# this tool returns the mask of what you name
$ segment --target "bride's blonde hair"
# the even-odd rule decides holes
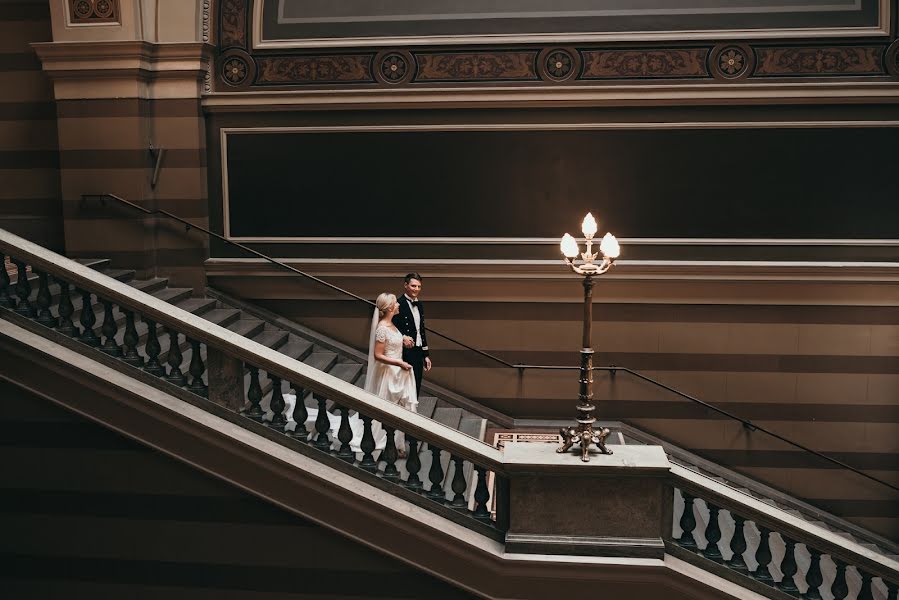
[[[397,301],[396,295],[389,293],[382,293],[377,297],[376,306],[379,312],[380,318],[384,318],[388,312]]]

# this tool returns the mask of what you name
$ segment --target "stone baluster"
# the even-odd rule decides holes
[[[806,592],[801,597],[806,600],[821,600],[822,598],[819,589],[823,582],[823,576],[820,567],[821,553],[812,547],[805,545],[810,555],[810,563],[805,577],[808,588]]]
[[[405,483],[406,487],[414,491],[420,492],[423,488],[422,482],[419,476],[419,472],[421,468],[421,463],[419,455],[418,440],[408,435],[406,438],[409,444],[409,451],[406,463],[406,469],[408,473],[407,479]]]
[[[353,433],[349,423],[349,409],[343,406],[337,406],[334,411],[339,412],[341,416],[340,425],[338,429],[337,437],[341,444],[337,454],[338,458],[346,462],[355,462],[355,456],[351,448],[350,443],[353,437]]]
[[[314,446],[320,450],[325,452],[329,452],[331,445],[328,435],[330,428],[330,423],[326,408],[326,399],[316,394],[314,397],[318,404],[318,414],[315,423],[315,428],[317,435],[314,442]]]
[[[728,567],[743,573],[748,571],[743,555],[747,548],[744,529],[745,525],[745,518],[732,512],[731,514],[734,520],[734,532],[730,542],[730,548],[732,552],[732,558],[726,562]]]
[[[856,567],[856,569],[861,577],[861,586],[858,593],[857,600],[874,600],[872,584],[872,575]]]
[[[201,344],[198,340],[188,339],[191,346],[191,360],[189,364],[188,371],[191,376],[191,381],[188,386],[188,390],[195,394],[205,398],[208,397],[208,388],[204,383],[202,378],[203,374],[206,370],[206,366],[201,355]]]
[[[102,344],[100,339],[93,330],[96,320],[91,299],[91,292],[87,290],[81,289],[77,291],[81,294],[82,300],[82,307],[80,315],[80,322],[82,329],[80,340],[84,343],[92,347],[98,347]]]
[[[60,293],[58,307],[59,320],[58,331],[63,334],[70,337],[80,337],[80,330],[75,326],[71,318],[74,313],[74,308],[70,294],[69,283],[59,278],[55,278],[56,283],[60,286]]]
[[[262,422],[264,412],[261,407],[262,392],[259,377],[259,371],[257,367],[250,365],[246,365],[250,375],[250,381],[247,393],[247,399],[249,403],[249,407],[244,414],[249,418],[258,422]]]
[[[442,450],[431,443],[429,447],[432,457],[431,464],[428,475],[429,480],[431,484],[430,488],[426,495],[428,498],[441,503],[445,501],[445,492],[442,487],[443,483],[444,473],[441,458]]]
[[[58,327],[58,319],[52,316],[50,308],[52,301],[52,297],[49,290],[48,275],[44,271],[38,272],[39,282],[39,290],[36,298],[38,307],[37,320],[40,324],[50,328],[54,328]]]
[[[398,452],[395,443],[395,429],[388,425],[384,426],[386,434],[386,445],[379,458],[380,460],[385,462],[384,478],[391,481],[398,482],[400,479],[400,475],[396,466],[396,462],[398,458]]]
[[[187,385],[187,378],[181,369],[181,365],[183,358],[180,348],[179,333],[170,327],[166,328],[169,337],[170,343],[166,361],[170,368],[168,373],[165,378],[169,382],[180,387]]]
[[[833,557],[835,565],[835,573],[834,580],[831,586],[831,593],[834,599],[835,600],[843,600],[847,597],[849,589],[846,574],[847,564],[843,562],[835,557]]]
[[[6,268],[5,255],[0,252],[0,307],[15,309],[16,303],[10,291],[10,278]]]
[[[116,342],[115,337],[118,329],[113,314],[113,304],[110,300],[102,299],[101,302],[104,307],[104,314],[103,323],[101,327],[101,332],[105,338],[101,347],[101,351],[111,356],[118,357],[122,357],[122,350]]]
[[[467,506],[465,495],[467,488],[467,483],[464,472],[464,459],[456,456],[452,456],[452,460],[454,465],[454,474],[451,486],[454,495],[451,503],[451,507],[457,510],[465,510]]]
[[[295,422],[295,429],[291,434],[293,438],[304,442],[308,440],[308,431],[305,424],[308,417],[308,413],[304,401],[305,389],[301,387],[295,387],[293,390],[296,398],[294,407],[292,417]]]
[[[681,490],[684,504],[683,510],[679,524],[683,532],[678,541],[679,545],[689,550],[693,551],[697,550],[697,543],[693,533],[696,523],[693,508],[695,498],[685,491]]]
[[[159,356],[161,352],[161,346],[158,339],[157,332],[157,325],[155,321],[146,318],[148,328],[147,339],[145,347],[147,358],[146,364],[143,368],[145,371],[158,377],[163,377],[166,371],[159,361]]]
[[[268,376],[272,384],[272,392],[269,407],[273,414],[271,421],[266,424],[273,429],[283,430],[287,423],[287,419],[283,413],[286,406],[281,387],[281,379],[269,372]]]
[[[781,570],[783,577],[776,587],[787,594],[794,595],[798,595],[798,589],[795,583],[794,577],[798,570],[795,555],[795,550],[796,542],[786,537],[781,534],[785,545],[785,553],[781,565]]]
[[[363,435],[360,443],[360,447],[363,453],[363,457],[359,467],[365,470],[372,473],[376,472],[378,463],[374,459],[373,452],[376,446],[374,437],[372,431],[372,418],[364,415],[360,415],[363,422]]]
[[[774,581],[769,569],[769,566],[772,560],[772,554],[770,548],[770,540],[771,530],[763,526],[759,525],[760,535],[759,545],[756,552],[756,559],[758,566],[753,575],[757,580],[769,585],[773,585]]]
[[[475,503],[474,517],[481,521],[490,521],[491,517],[488,505],[490,498],[490,493],[487,484],[487,470],[479,465],[475,465],[475,470],[477,474],[477,482],[474,495]]]
[[[17,269],[17,281],[15,287],[15,293],[18,299],[15,309],[16,312],[29,318],[34,318],[36,315],[35,307],[30,303],[31,286],[27,276],[27,268],[24,262],[13,259],[13,263]]]
[[[140,368],[144,363],[143,359],[139,354],[137,350],[137,346],[139,342],[139,337],[136,329],[133,311],[123,308],[126,320],[125,330],[123,338],[124,352],[123,361],[132,366]]]
[[[709,521],[705,533],[705,537],[707,541],[706,547],[702,552],[703,556],[716,562],[722,562],[723,558],[719,548],[718,543],[722,537],[719,522],[719,516],[720,508],[709,501],[705,500],[707,506],[709,511]]]

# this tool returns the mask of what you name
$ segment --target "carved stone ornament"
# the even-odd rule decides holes
[[[576,78],[580,70],[581,64],[580,55],[576,50],[568,48],[550,48],[541,52],[537,59],[538,67],[538,71],[542,79],[554,82],[560,82]]]
[[[748,78],[753,72],[755,65],[755,55],[752,48],[746,45],[729,43],[717,45],[712,50],[709,56],[709,65],[711,74],[718,80],[734,81]]]
[[[70,21],[72,25],[100,23],[118,23],[120,13],[119,0],[68,0],[70,12]]]
[[[245,52],[241,50],[232,49],[221,56],[218,61],[218,73],[221,81],[229,88],[246,88],[253,82],[256,76],[256,67],[252,58]]]
[[[390,84],[398,84],[405,83],[411,80],[414,72],[414,60],[409,52],[393,50],[379,53],[374,59],[374,71],[376,79],[381,83]]]

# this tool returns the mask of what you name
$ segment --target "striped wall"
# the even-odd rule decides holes
[[[51,40],[51,28],[48,1],[38,2],[0,2],[0,227],[55,250],[63,249],[63,237],[56,113],[51,82],[42,71],[40,62],[29,44],[33,42],[42,42]]]
[[[846,280],[818,281],[726,281],[696,275],[698,281],[628,280],[622,266],[596,289],[594,336],[598,364],[627,366],[899,486],[899,310],[896,284]],[[836,469],[817,459],[625,374],[612,378],[597,372],[595,390],[601,418],[623,421],[891,537],[899,540],[899,493]],[[581,289],[575,278],[448,276],[436,262],[422,267],[429,326],[514,363],[578,366],[582,323]],[[432,336],[434,368],[429,379],[518,418],[573,418],[578,389],[577,371],[528,371],[522,376]],[[281,277],[211,275],[212,285],[253,300],[269,309],[363,349],[371,316],[365,307]],[[367,298],[385,290],[400,292],[400,280],[381,276],[383,268],[346,274],[352,267],[328,269],[302,264],[314,273]]]
[[[352,542],[68,412],[5,381],[0,381],[0,494],[0,595],[18,600],[126,598],[205,599],[420,598],[464,598],[471,597],[434,578]]]

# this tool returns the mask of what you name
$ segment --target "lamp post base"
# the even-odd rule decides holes
[[[605,438],[610,434],[609,428],[602,428],[598,430],[594,430],[592,424],[581,424],[576,427],[562,428],[559,433],[563,440],[562,444],[557,450],[558,453],[565,453],[576,443],[580,444],[581,448],[581,460],[584,462],[589,462],[589,452],[590,446],[595,444],[600,453],[609,455],[613,454],[612,450],[608,449],[604,442]]]

